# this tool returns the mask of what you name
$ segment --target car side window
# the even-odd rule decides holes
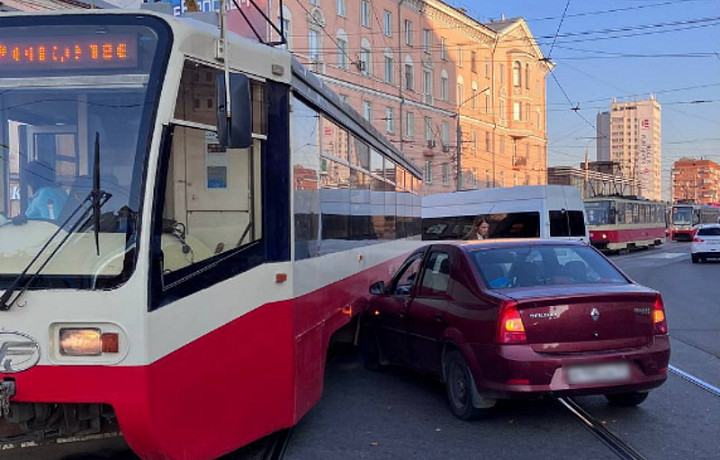
[[[422,280],[419,295],[425,297],[430,297],[441,296],[447,292],[450,276],[450,262],[449,253],[438,251],[430,254],[422,275]]]
[[[405,296],[410,295],[413,286],[417,277],[422,259],[422,255],[418,254],[415,258],[407,262],[396,277],[396,281],[392,290],[393,295],[400,296]]]

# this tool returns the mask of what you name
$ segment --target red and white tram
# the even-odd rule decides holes
[[[669,235],[672,240],[681,241],[679,240],[692,241],[698,226],[710,223],[718,223],[720,218],[720,208],[715,206],[692,204],[675,204],[670,209],[668,214],[669,220]]]
[[[130,447],[144,459],[211,459],[275,431],[295,424],[320,399],[326,355],[330,342],[353,335],[359,303],[371,281],[386,276],[420,238],[419,172],[374,129],[291,57],[291,53],[234,36],[222,47],[217,26],[148,12],[85,10],[34,14],[9,14],[0,18],[0,138],[4,149],[0,166],[0,408],[6,441],[33,440],[98,432],[116,422]]]
[[[653,246],[663,244],[666,240],[665,231],[666,227],[665,212],[666,207],[665,203],[618,196],[592,198],[584,200],[585,209],[588,223],[591,244],[601,250],[614,251]]]

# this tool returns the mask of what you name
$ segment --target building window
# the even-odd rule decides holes
[[[449,82],[447,72],[443,69],[441,76],[441,98],[444,102],[449,100]]]
[[[370,101],[363,101],[363,113],[364,117],[367,121],[371,121],[372,117],[372,105]]]
[[[477,109],[477,99],[478,93],[477,84],[474,82],[472,82],[472,93],[471,106],[473,110]]]
[[[490,188],[491,186],[491,177],[490,170],[485,170],[485,176],[486,188]]]
[[[394,109],[390,107],[386,107],[386,128],[388,133],[394,133]]]
[[[490,113],[490,95],[487,91],[485,94],[485,113]]]
[[[338,0],[336,1],[337,9],[337,15],[343,17],[347,16],[346,15],[346,0]]]
[[[432,182],[432,161],[426,161],[425,164],[425,174],[424,180],[427,184],[431,184]]]
[[[442,37],[440,39],[440,49],[441,59],[443,60],[447,60],[446,40],[446,38]]]
[[[522,79],[521,75],[522,71],[521,63],[518,61],[514,61],[513,66],[512,82],[514,87],[521,87],[522,85]]]
[[[442,121],[441,126],[441,139],[443,146],[445,146],[449,145],[448,139],[449,137],[449,126],[447,121]]]
[[[470,60],[471,72],[476,73],[477,73],[476,62],[477,61],[476,57],[476,53],[475,51],[471,51],[470,56]]]
[[[489,58],[486,57],[484,60],[485,66],[485,76],[486,78],[490,78],[490,67]]]
[[[291,36],[291,13],[287,7],[283,7],[283,17],[278,17],[278,26],[284,34],[285,40],[289,49],[291,46],[290,38]]]
[[[505,187],[505,173],[506,172],[502,171],[500,173],[500,187],[503,188]]]
[[[414,136],[414,113],[412,112],[406,112],[406,119],[405,121],[406,125],[405,127],[406,137],[411,138],[415,137]]]
[[[391,49],[386,49],[384,57],[384,79],[386,83],[393,84],[394,82],[394,61]]]
[[[372,72],[371,71],[371,67],[372,63],[371,58],[371,50],[369,41],[363,37],[361,45],[360,60],[360,69],[362,74],[366,76],[370,76]]]
[[[370,5],[369,1],[365,0],[361,0],[361,24],[363,27],[370,28]]]
[[[462,47],[460,46],[458,46],[457,51],[457,66],[461,68],[463,65],[463,58]]]
[[[309,31],[309,56],[312,61],[319,62],[321,59],[321,34],[319,30],[314,29],[310,28]]]
[[[430,117],[424,117],[425,141],[432,141],[433,139],[432,126],[432,121]]]
[[[339,68],[347,70],[349,68],[348,47],[348,43],[347,38],[344,32],[339,32],[336,40],[337,44],[338,52],[338,56],[337,63]]]
[[[414,89],[414,67],[412,62],[405,62],[405,89],[413,91]]]
[[[477,131],[473,130],[472,133],[472,138],[473,154],[475,154],[477,153],[478,143],[478,135]]]
[[[485,135],[485,151],[488,153],[490,153],[491,149],[491,139],[490,132],[486,132]]]
[[[457,104],[459,108],[462,105],[465,100],[464,95],[464,83],[461,77],[458,78],[457,86],[456,91],[457,89]]]
[[[504,82],[504,64],[500,64],[499,67],[499,80],[502,85]]]
[[[505,119],[505,102],[504,100],[500,100],[500,106],[499,104],[500,114],[500,118],[503,122]]]
[[[404,23],[405,37],[405,41],[406,45],[411,46],[413,45],[413,26],[411,21],[405,19]]]
[[[443,185],[449,185],[449,175],[450,170],[449,165],[448,163],[443,163],[442,168],[442,181]]]
[[[390,11],[384,10],[383,19],[384,17],[383,25],[383,29],[384,35],[388,37],[392,35],[392,15]]]
[[[423,29],[422,35],[423,51],[427,53],[431,52],[430,51],[431,43],[431,34],[429,29]]]
[[[427,96],[432,96],[433,93],[432,88],[432,72],[429,70],[424,70],[423,73],[423,86],[424,94]]]
[[[525,88],[527,89],[531,89],[529,88],[530,74],[529,76],[530,70],[530,66],[527,62],[525,65]]]
[[[513,120],[516,121],[520,121],[522,118],[521,107],[521,103],[519,102],[513,102]]]

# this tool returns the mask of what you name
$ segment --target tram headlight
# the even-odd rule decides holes
[[[97,356],[106,353],[117,353],[119,348],[119,338],[117,333],[104,333],[98,328],[60,328],[59,335],[60,354],[67,356]]]

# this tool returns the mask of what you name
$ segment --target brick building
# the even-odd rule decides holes
[[[720,203],[720,165],[712,161],[703,159],[682,158],[674,163],[672,171],[672,201],[675,203],[679,201],[691,202],[699,204],[705,204]]]
[[[361,114],[371,121],[408,157],[425,171],[425,194],[462,189],[545,184],[547,156],[545,79],[552,66],[545,60],[524,20],[517,18],[481,24],[462,11],[435,0],[310,0],[306,2],[286,2],[283,17],[290,50]]]

